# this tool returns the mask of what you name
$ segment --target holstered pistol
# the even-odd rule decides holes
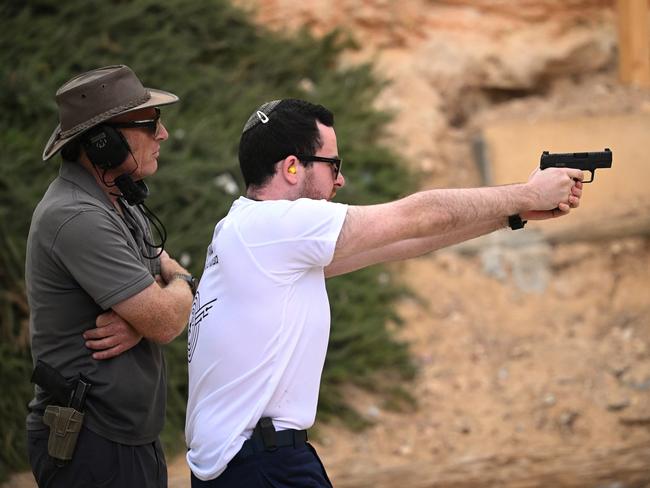
[[[63,462],[71,461],[73,454],[84,417],[84,413],[78,411],[71,407],[64,407],[52,405],[48,405],[43,416],[43,422],[50,427],[48,442],[48,454],[56,460]]]

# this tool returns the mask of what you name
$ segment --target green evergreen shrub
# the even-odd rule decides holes
[[[360,204],[387,201],[411,190],[414,178],[404,169],[395,153],[379,142],[389,115],[374,110],[372,103],[383,84],[372,76],[370,66],[340,68],[339,56],[344,49],[353,47],[340,32],[316,40],[305,31],[286,38],[253,24],[244,13],[223,0],[65,0],[30,0],[22,2],[3,2],[0,8],[0,134],[3,150],[3,169],[0,173],[0,266],[0,299],[2,346],[0,352],[2,390],[12,389],[1,404],[0,479],[8,470],[25,467],[23,434],[25,406],[31,394],[29,357],[25,343],[26,317],[23,276],[25,243],[33,209],[58,170],[57,159],[42,164],[40,157],[45,142],[56,125],[55,90],[70,77],[86,70],[112,64],[128,64],[148,86],[163,88],[181,96],[181,103],[162,110],[171,137],[162,147],[159,173],[148,181],[152,193],[148,203],[167,226],[170,238],[166,246],[172,256],[188,259],[192,273],[201,275],[205,250],[216,222],[223,216],[242,189],[236,154],[240,131],[249,114],[262,102],[277,98],[298,97],[324,104],[333,110],[347,185],[337,200]],[[324,417],[339,412],[356,422],[360,418],[345,402],[338,387],[347,381],[389,391],[398,379],[412,376],[413,370],[404,346],[397,343],[384,328],[387,321],[397,321],[390,304],[403,291],[394,284],[385,268],[376,267],[328,282],[333,314],[331,345],[325,369],[319,410]],[[167,347],[170,376],[168,419],[164,437],[168,448],[178,441],[183,426],[186,392],[186,347],[183,336]],[[378,374],[394,380],[376,380]]]

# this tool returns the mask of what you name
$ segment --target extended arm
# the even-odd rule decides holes
[[[535,171],[527,183],[489,188],[438,190],[420,192],[400,200],[385,204],[361,207],[350,207],[338,240],[333,261],[326,269],[326,276],[338,275],[376,263],[412,257],[485,234],[505,226],[508,215],[519,213],[526,218],[540,219],[562,215],[578,205],[581,191],[575,181],[582,179],[582,173],[577,170],[552,168],[554,171]]]
[[[325,277],[331,277],[347,273],[378,263],[396,261],[420,256],[439,249],[481,236],[502,228],[507,224],[507,219],[500,218],[495,220],[478,223],[437,235],[406,239],[378,248],[359,253],[355,255],[333,261],[330,265],[325,268]]]

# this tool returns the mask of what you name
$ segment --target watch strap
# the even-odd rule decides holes
[[[523,229],[527,222],[526,220],[522,220],[520,215],[518,214],[513,214],[515,215],[510,215],[508,218],[508,226],[513,230]]]
[[[172,276],[173,279],[178,279],[182,280],[186,282],[190,288],[192,295],[196,294],[198,284],[198,280],[190,274],[178,273],[174,273]]]

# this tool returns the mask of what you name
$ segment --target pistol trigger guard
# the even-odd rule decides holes
[[[591,175],[591,179],[587,181],[583,181],[583,185],[585,183],[590,183],[594,181],[595,175],[595,170],[589,170],[589,171]]]

